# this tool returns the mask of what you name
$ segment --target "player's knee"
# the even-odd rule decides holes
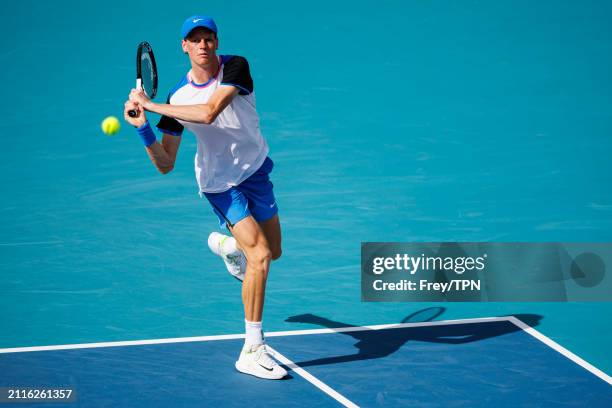
[[[262,248],[259,252],[257,259],[258,262],[262,265],[269,265],[272,259],[272,252],[267,248]]]
[[[276,247],[271,250],[271,258],[272,260],[276,260],[280,258],[282,254],[282,250],[280,247]]]
[[[251,251],[247,255],[247,261],[251,266],[257,273],[264,272],[262,273],[267,273],[268,268],[272,258],[272,253],[268,247],[261,245],[262,246],[257,246]]]

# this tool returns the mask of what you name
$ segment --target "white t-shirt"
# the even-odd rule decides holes
[[[220,56],[220,67],[217,75],[204,84],[197,84],[192,81],[188,73],[170,92],[167,103],[174,105],[190,105],[206,103],[215,90],[221,86],[234,86],[239,89],[239,93],[211,124],[199,124],[162,116],[157,126],[162,133],[181,136],[185,127],[197,137],[197,151],[195,157],[195,174],[201,192],[222,192],[241,183],[260,168],[268,154],[269,148],[260,131],[252,80],[247,60],[238,56]]]

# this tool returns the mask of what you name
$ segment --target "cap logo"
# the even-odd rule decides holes
[[[204,20],[200,18],[201,19],[196,19],[192,20],[192,23],[197,23],[199,21]]]

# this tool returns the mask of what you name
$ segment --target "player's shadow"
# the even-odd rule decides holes
[[[523,330],[507,320],[498,320],[474,323],[443,323],[432,325],[418,325],[419,323],[432,321],[446,311],[442,306],[420,310],[403,319],[401,323],[418,323],[414,326],[407,327],[395,326],[376,330],[360,327],[355,331],[348,331],[340,330],[338,333],[352,337],[358,342],[353,345],[358,349],[357,353],[296,362],[298,366],[305,367],[380,358],[391,355],[409,341],[414,341],[449,344],[463,344],[482,340]],[[356,327],[351,325],[311,314],[303,314],[287,318],[286,322],[294,322],[315,324],[332,329],[346,329]],[[543,316],[534,314],[514,314],[513,316],[529,326],[534,327],[538,325]]]

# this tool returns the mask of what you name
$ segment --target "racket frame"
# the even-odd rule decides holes
[[[136,62],[137,72],[136,85],[136,89],[143,90],[145,94],[149,99],[153,99],[157,93],[158,83],[158,79],[156,63],[153,51],[151,46],[148,42],[144,41],[138,45],[137,52]],[[152,91],[150,96],[143,88],[142,83],[142,58],[143,52],[147,52],[150,58],[152,75]],[[130,110],[127,114],[131,117],[136,117],[137,115],[136,110]]]

